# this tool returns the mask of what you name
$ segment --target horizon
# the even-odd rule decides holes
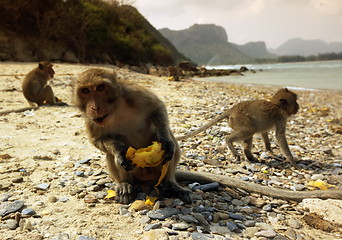
[[[267,49],[276,49],[288,40],[295,38],[299,38],[305,40],[321,40],[327,43],[338,42],[342,42],[342,32],[337,31],[342,20],[342,0],[244,0],[240,1],[230,0],[213,0],[209,6],[205,0],[187,0],[186,2],[178,0],[165,0],[162,2],[156,2],[153,0],[135,0],[132,5],[157,29],[167,28],[178,31],[186,29],[195,24],[214,24],[223,27],[227,34],[229,42],[243,45],[249,42],[265,42]]]

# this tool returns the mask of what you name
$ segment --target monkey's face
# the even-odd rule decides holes
[[[290,115],[296,114],[297,113],[299,109],[299,105],[297,102],[297,95],[286,88],[278,91],[274,96],[271,101],[278,105],[282,108]]]
[[[52,79],[54,76],[55,72],[52,67],[54,66],[49,62],[44,61],[39,63],[38,68],[43,71],[48,75],[48,79]]]
[[[113,114],[116,105],[118,101],[118,97],[115,93],[117,92],[113,87],[106,82],[96,82],[98,83],[86,86],[80,86],[77,90],[77,94],[79,106],[81,110],[85,112],[86,117],[93,121],[96,124],[100,126],[105,126],[108,121],[110,115]]]

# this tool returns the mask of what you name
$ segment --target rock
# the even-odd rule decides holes
[[[164,220],[165,219],[172,216],[172,215],[176,215],[180,213],[180,210],[179,210],[175,208],[163,208],[161,209],[149,211],[147,215],[152,219]]]
[[[185,221],[183,222],[190,223],[199,224],[199,221],[194,217],[190,215],[185,215],[179,214],[178,216],[180,220]]]
[[[38,185],[35,187],[35,188],[39,190],[47,190],[50,186],[50,184],[48,183],[42,183]]]
[[[6,202],[0,205],[0,216],[3,217],[11,213],[17,212],[19,210],[24,206],[24,201],[18,200],[16,200],[12,202]]]
[[[129,209],[130,210],[140,211],[143,210],[152,210],[153,207],[152,206],[145,203],[145,201],[141,200],[137,200],[133,202]]]
[[[98,240],[89,236],[82,235],[78,237],[78,240]]]
[[[244,220],[244,216],[242,214],[229,212],[230,213],[228,213],[230,218],[237,220],[243,221]]]
[[[227,228],[231,231],[233,232],[239,229],[235,223],[231,221],[228,221],[226,224]]]
[[[35,210],[28,208],[27,209],[23,209],[21,212],[22,215],[28,215],[32,216],[36,214]]]
[[[172,224],[172,229],[175,230],[182,230],[180,231],[184,230],[187,230],[190,226],[189,224],[185,223],[174,223],[176,224]]]
[[[289,218],[286,222],[289,227],[296,229],[300,229],[302,225],[296,220],[295,219],[291,217],[292,218]]]
[[[255,234],[256,233],[258,232],[258,228],[256,227],[247,227],[244,231],[244,235],[245,235],[250,238],[253,238]]]
[[[329,200],[313,199],[305,199],[302,201],[302,205],[304,209],[308,209],[311,213],[316,213],[322,216],[324,216],[324,219],[332,223],[334,223],[342,225],[342,217],[341,219],[342,213],[342,200],[328,199]]]
[[[154,229],[160,228],[162,225],[162,223],[160,222],[157,223],[149,224],[144,227],[144,230],[147,231]]]
[[[259,237],[273,238],[278,234],[273,230],[265,230],[257,232],[254,235],[254,236]]]
[[[87,203],[96,203],[98,202],[97,198],[93,195],[92,194],[88,194],[84,196],[84,202]]]
[[[162,229],[155,229],[157,230],[152,230],[144,233],[137,239],[139,240],[169,240],[168,232]]]
[[[249,197],[249,202],[250,204],[255,206],[257,207],[261,207],[265,205],[266,203],[266,201],[262,199],[251,197]]]
[[[18,222],[16,220],[12,219],[7,219],[9,220],[1,221],[0,224],[0,229],[4,229],[15,230],[18,226]]]
[[[48,198],[48,202],[53,203],[58,201],[58,198],[54,196],[49,196]]]

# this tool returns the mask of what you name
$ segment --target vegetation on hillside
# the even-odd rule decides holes
[[[162,37],[146,20],[134,7],[126,5],[120,5],[118,1],[84,0],[2,0],[0,6],[0,11],[2,15],[0,19],[0,31],[13,34],[30,42],[37,53],[39,59],[46,57],[41,50],[45,43],[52,42],[71,50],[81,62],[90,62],[94,59],[101,59],[104,55],[114,63],[138,64],[143,63],[150,63],[162,65],[170,65],[175,63],[182,55],[172,48],[173,46],[165,40],[162,41]]]

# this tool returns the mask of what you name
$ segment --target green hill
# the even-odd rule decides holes
[[[0,5],[0,11],[2,15],[0,19],[0,61],[37,61],[42,60],[91,63],[106,63],[139,65],[147,63],[162,65],[173,65],[186,58],[176,50],[172,44],[166,39],[132,6],[122,5],[115,1],[87,0],[33,0],[29,1],[23,0],[4,0]]]

